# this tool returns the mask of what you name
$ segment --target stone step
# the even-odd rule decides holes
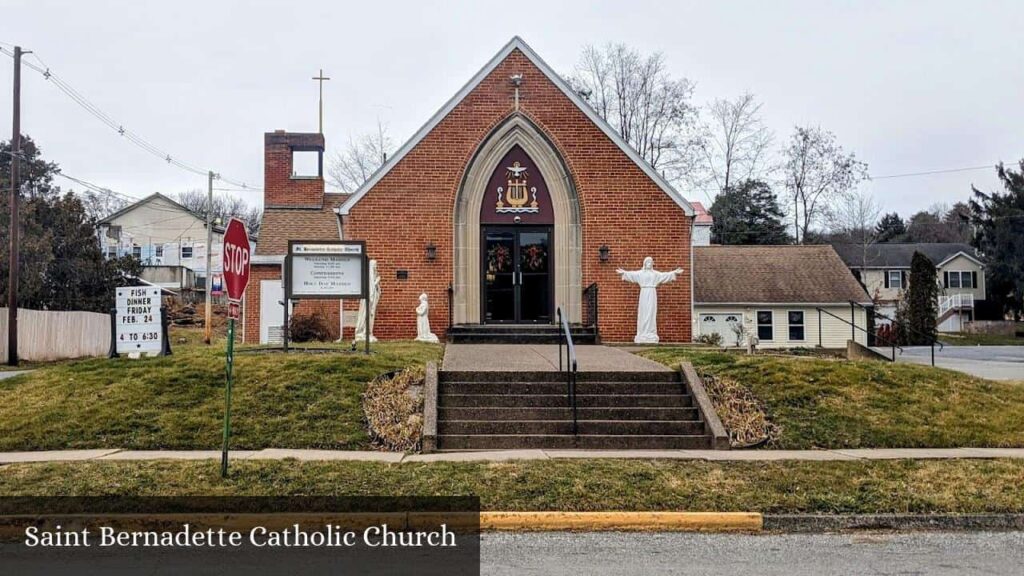
[[[449,333],[458,334],[503,333],[511,333],[562,334],[562,328],[556,324],[466,324],[464,325],[455,325],[450,328]],[[571,324],[570,329],[570,334],[594,334],[596,329],[577,324]]]
[[[449,371],[441,370],[439,374],[439,382],[463,382],[467,383],[490,382],[566,382],[567,372],[547,371],[507,372],[499,371]],[[579,371],[576,376],[577,382],[591,382],[595,381],[614,382],[682,382],[681,377],[679,373],[672,371],[608,372]]]
[[[492,421],[482,420],[443,420],[438,422],[438,434],[443,435],[557,435],[574,433],[572,420]],[[631,435],[640,436],[693,435],[703,434],[704,422],[685,421],[592,420],[586,420],[577,422],[577,434],[582,435]]]
[[[438,397],[439,408],[458,407],[568,407],[568,399],[564,390],[554,394],[443,394]],[[693,406],[690,394],[633,394],[629,395],[609,394],[577,394],[577,408],[589,407],[594,408],[622,407],[626,408],[639,407],[668,408]]]
[[[443,420],[525,421],[534,420],[567,420],[572,418],[572,410],[567,407],[443,407],[439,408],[438,419]],[[700,421],[699,409],[689,407],[602,407],[600,408],[577,408],[577,420],[651,420]]]
[[[444,382],[439,384],[439,394],[453,394],[568,394],[568,384],[563,382]],[[636,394],[682,394],[688,390],[681,383],[665,382],[576,382],[576,394],[621,394],[625,395]]]
[[[447,337],[449,342],[455,344],[558,344],[562,337],[557,333],[505,332],[479,332],[477,333],[449,333]],[[577,333],[572,335],[574,344],[597,344],[596,334]]]
[[[706,449],[710,447],[710,439],[703,435],[658,435],[646,436],[624,435],[511,435],[438,435],[438,446],[440,450],[487,450],[510,449],[595,449],[618,450],[643,449]]]

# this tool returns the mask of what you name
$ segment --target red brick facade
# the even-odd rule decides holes
[[[322,153],[324,149],[324,139],[322,134],[308,133],[288,133],[279,130],[265,135],[264,198],[264,207],[318,207],[323,203],[324,185],[321,169],[320,178],[304,177],[294,177],[293,172],[293,151],[317,151]]]
[[[540,130],[562,158],[578,195],[582,233],[582,285],[599,284],[600,332],[605,342],[631,341],[634,336],[639,288],[618,278],[616,268],[637,269],[645,256],[652,256],[659,271],[682,267],[686,273],[679,281],[659,286],[659,334],[663,342],[691,340],[691,221],[682,208],[548,78],[524,53],[515,49],[351,207],[342,224],[345,239],[366,240],[369,257],[377,259],[382,287],[374,333],[380,339],[412,339],[416,334],[415,310],[420,292],[427,292],[431,306],[430,320],[433,331],[444,340],[448,319],[447,290],[453,279],[453,210],[461,183],[476,151],[494,128],[516,113],[510,75],[522,74],[518,110]],[[277,174],[285,174],[268,136],[267,169],[267,204],[308,201],[319,206],[323,201],[322,179],[319,200],[302,188],[303,181],[279,180]],[[253,342],[259,339],[259,279],[279,275],[278,267],[254,267],[246,308],[246,341]],[[608,262],[599,262],[599,248],[605,244],[611,249]],[[436,260],[427,260],[426,245],[436,245]],[[337,304],[331,301],[334,321],[337,326]],[[346,310],[356,310],[357,302],[345,302]],[[399,270],[408,271],[408,279],[396,278]],[[346,326],[346,336],[351,337],[351,326]]]
[[[583,230],[582,285],[598,282],[600,298],[600,333],[606,341],[631,341],[634,335],[639,287],[621,281],[615,271],[618,267],[638,269],[644,256],[653,256],[659,269],[685,268],[688,279],[659,287],[659,334],[665,342],[691,340],[690,221],[681,208],[649,177],[518,49],[495,69],[353,207],[342,225],[346,239],[365,239],[370,256],[377,259],[382,282],[382,299],[378,308],[375,334],[382,338],[413,338],[416,332],[414,311],[419,293],[426,291],[431,303],[431,327],[443,339],[448,316],[446,290],[452,279],[453,208],[461,179],[476,149],[493,128],[514,113],[513,90],[509,76],[523,74],[519,110],[545,133],[565,161],[580,197]],[[437,260],[427,261],[423,251],[430,242],[437,246]],[[609,262],[599,263],[598,250],[603,243],[611,249]],[[395,278],[399,269],[410,271],[407,281]]]

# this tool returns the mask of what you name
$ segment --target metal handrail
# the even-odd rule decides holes
[[[866,329],[856,325],[855,323],[832,313],[819,307],[815,308],[820,314],[823,313],[836,319],[852,327],[857,330],[860,330],[870,337],[871,333]],[[890,339],[889,341],[893,349],[891,361],[896,362],[896,350],[898,349],[902,356],[903,350],[898,344],[896,340]],[[821,338],[820,334],[821,330],[820,323],[820,316],[819,319],[819,343]],[[880,336],[876,335],[874,336],[877,338]]]
[[[598,313],[599,309],[598,294],[598,286],[596,282],[586,287],[582,292],[582,297],[585,308],[586,316],[584,319],[584,326],[595,328],[595,334],[598,330],[599,324]]]
[[[900,322],[894,318],[882,313],[878,312],[872,307],[868,307],[855,301],[850,301],[851,306],[855,306],[870,312],[876,317],[880,317],[895,325],[898,324],[903,325],[905,329],[916,334],[927,337],[931,342],[930,346],[933,348],[933,355],[932,363],[934,366],[934,345],[938,343],[940,352],[944,349],[945,344],[938,339],[934,334],[927,334],[919,331],[910,326]]]
[[[578,435],[578,425],[577,410],[576,389],[578,365],[574,346],[568,322],[562,312],[562,307],[558,306],[556,311],[558,322],[561,327],[561,336],[559,340],[559,372],[563,371],[562,348],[564,342],[566,349],[566,373],[567,395],[572,414],[572,428],[574,436]]]
[[[450,336],[453,323],[453,294],[454,292],[452,284],[449,284],[446,291],[447,297],[448,319],[448,323],[446,331],[446,340],[450,340]]]

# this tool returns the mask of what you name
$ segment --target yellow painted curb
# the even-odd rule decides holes
[[[482,531],[687,531],[710,532],[737,531],[760,531],[763,527],[763,517],[761,513],[733,512],[722,513],[714,512],[481,512],[480,525]]]

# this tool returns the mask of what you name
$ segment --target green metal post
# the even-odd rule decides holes
[[[232,387],[233,361],[233,351],[235,318],[229,319],[226,359],[226,405],[223,430],[223,442],[222,451],[221,474],[223,478],[227,478],[228,466],[228,454],[230,430],[231,395]]]

